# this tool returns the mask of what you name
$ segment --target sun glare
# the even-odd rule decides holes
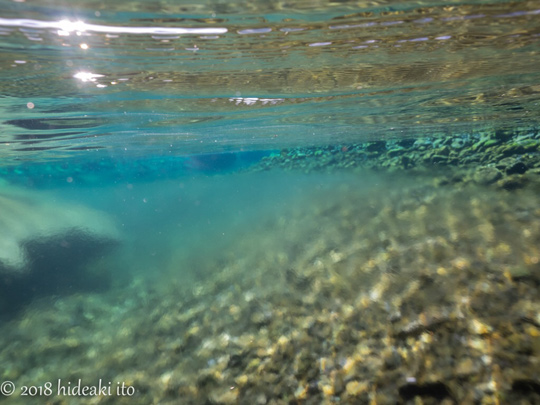
[[[92,82],[96,81],[97,78],[104,77],[104,75],[96,74],[88,72],[81,71],[81,72],[76,73],[73,77],[82,81],[83,82]]]

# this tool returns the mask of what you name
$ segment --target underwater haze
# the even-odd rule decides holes
[[[321,1],[186,1],[0,0],[0,402],[8,404],[439,404],[540,404],[540,1]]]

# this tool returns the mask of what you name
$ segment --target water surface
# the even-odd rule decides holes
[[[481,129],[536,124],[538,115],[538,4],[533,1],[508,3],[483,1],[440,3],[390,2],[296,2],[294,7],[280,2],[219,3],[211,1],[195,4],[120,2],[105,9],[93,2],[46,4],[29,1],[22,3],[3,1],[1,18],[3,136],[5,161],[39,158],[139,155],[183,155],[188,153],[278,148],[419,135],[444,136]]]

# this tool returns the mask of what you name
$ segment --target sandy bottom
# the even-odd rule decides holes
[[[120,267],[115,288],[98,293],[42,298],[0,327],[1,381],[13,381],[16,391],[4,403],[44,403],[57,404],[96,403],[225,404],[438,403],[536,403],[540,402],[540,291],[540,197],[536,186],[510,192],[477,187],[435,186],[432,178],[360,175],[296,176],[270,173],[247,177],[226,177],[207,181],[203,187],[190,182],[145,187],[133,195],[133,187],[101,197],[98,207],[112,212],[125,227],[129,242],[111,263]]]

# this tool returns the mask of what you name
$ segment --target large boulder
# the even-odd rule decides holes
[[[102,287],[105,281],[101,275],[93,274],[87,270],[89,263],[101,258],[119,242],[120,238],[119,232],[113,221],[107,214],[76,203],[59,201],[57,197],[43,191],[26,190],[1,186],[0,191],[0,313],[12,312],[36,297],[51,294],[60,294],[85,289]]]

